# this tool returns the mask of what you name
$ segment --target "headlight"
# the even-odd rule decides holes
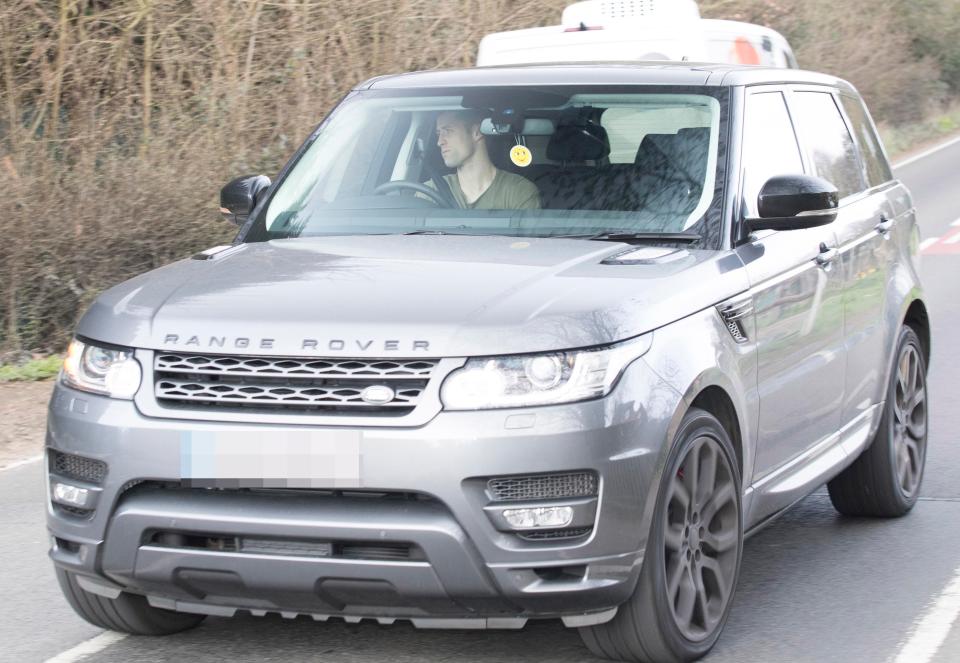
[[[108,348],[87,344],[75,339],[70,343],[64,362],[62,376],[64,383],[76,389],[101,394],[120,399],[132,399],[141,383],[142,371],[139,363],[133,356],[133,350]]]
[[[519,407],[573,402],[603,396],[610,392],[625,367],[648,350],[652,341],[652,333],[605,348],[566,352],[471,359],[461,368],[451,373],[441,387],[441,399],[446,410],[471,410]]]

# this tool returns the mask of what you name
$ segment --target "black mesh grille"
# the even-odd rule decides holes
[[[69,478],[94,484],[101,484],[106,476],[107,464],[98,460],[51,450],[50,455],[50,471],[65,478]]]
[[[321,541],[297,539],[283,539],[210,534],[170,532],[161,531],[151,534],[150,544],[166,547],[211,550],[222,552],[287,556],[344,558],[348,559],[418,561],[424,559],[422,551],[414,545],[406,543],[351,541]]]
[[[348,415],[402,416],[411,412],[418,405],[438,360],[380,359],[282,358],[158,353],[155,358],[155,396],[160,404],[167,407],[186,407],[199,409],[228,408],[236,410],[293,411]]]
[[[487,486],[491,498],[496,501],[525,501],[587,497],[597,495],[597,478],[595,474],[588,472],[524,476],[502,477],[490,479]]]
[[[592,531],[592,527],[584,527],[580,528],[575,528],[560,530],[532,531],[518,533],[522,539],[537,541],[564,539],[580,537],[587,535]]]

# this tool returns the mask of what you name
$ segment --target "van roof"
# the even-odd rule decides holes
[[[560,63],[498,66],[444,70],[432,70],[381,76],[369,79],[354,89],[387,89],[504,86],[564,85],[633,85],[736,86],[781,83],[827,85],[853,90],[849,83],[833,76],[809,71],[749,65],[656,61],[646,62],[630,62],[617,63]]]

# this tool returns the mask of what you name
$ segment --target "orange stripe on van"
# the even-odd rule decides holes
[[[761,64],[761,60],[759,54],[749,40],[745,37],[740,36],[735,39],[733,53],[733,59],[736,63],[756,65]]]

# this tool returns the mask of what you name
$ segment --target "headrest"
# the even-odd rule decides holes
[[[709,143],[710,127],[682,128],[678,133],[683,143],[685,149],[701,151],[707,148]]]
[[[649,134],[645,136],[639,147],[634,163],[638,166],[653,167],[664,159],[688,161],[698,161],[704,158],[709,142],[709,127],[681,128],[677,134]]]
[[[638,166],[649,166],[669,156],[672,151],[670,143],[678,138],[678,134],[647,134],[642,140],[637,152],[634,163]]]
[[[552,161],[565,162],[577,162],[601,160],[609,155],[610,149],[609,138],[606,131],[602,126],[589,122],[582,125],[559,125],[547,145],[547,158]]]

